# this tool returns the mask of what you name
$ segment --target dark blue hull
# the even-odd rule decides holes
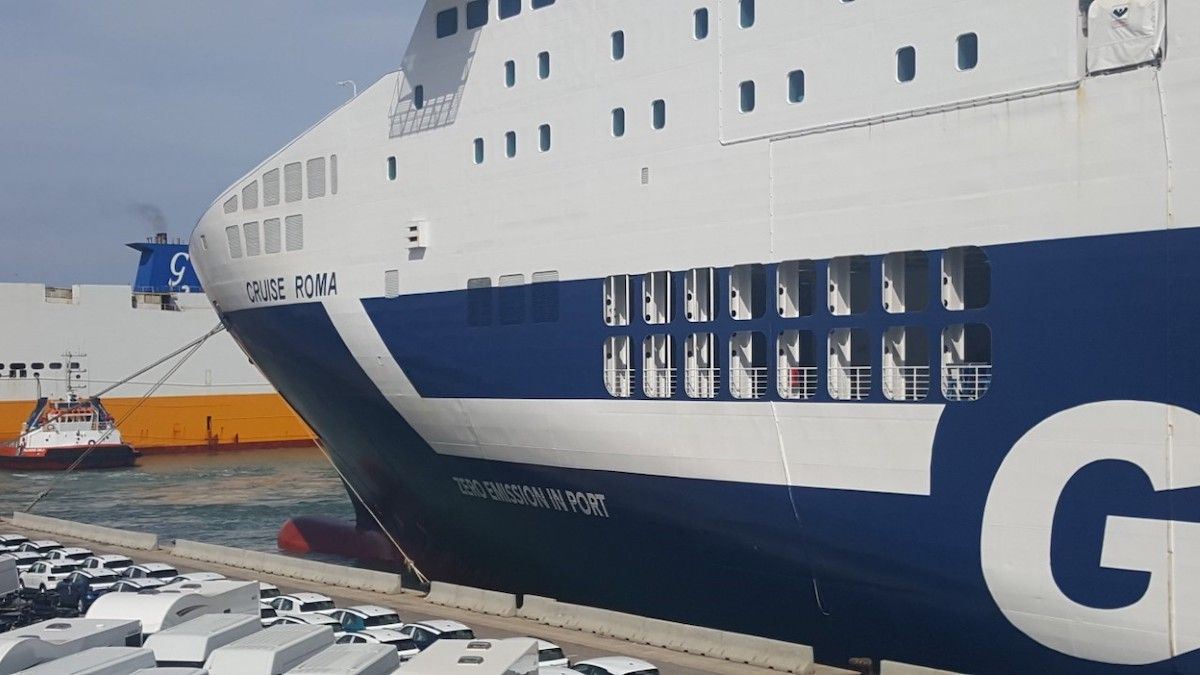
[[[1200,319],[1200,230],[1185,230],[989,248],[993,300],[969,320],[987,322],[993,332],[996,380],[983,400],[946,407],[935,434],[930,496],[775,486],[545,467],[444,456],[433,451],[389,404],[354,359],[320,303],[271,307],[226,314],[230,330],[287,399],[328,445],[341,472],[418,565],[432,578],[576,602],[815,645],[818,661],[840,666],[850,657],[885,658],[966,672],[1200,673],[1200,652],[1145,666],[1107,665],[1065,656],[1036,642],[1009,623],[994,601],[981,569],[980,544],[984,506],[999,466],[1015,443],[1038,423],[1063,410],[1100,400],[1152,401],[1200,412],[1200,357],[1194,352]],[[557,322],[492,327],[486,342],[466,328],[464,292],[363,301],[393,354],[423,396],[606,399],[598,374],[598,346],[609,329],[597,324],[598,281],[563,285]],[[1064,593],[1087,607],[1123,607],[1145,592],[1148,575],[1099,566],[1105,519],[1109,514],[1200,522],[1200,496],[1195,489],[1155,493],[1137,466],[1101,460],[1079,471],[1059,500],[1052,545],[1053,573]],[[530,495],[472,496],[472,480],[605,494],[604,515],[545,507]],[[950,319],[937,307],[904,321],[874,308],[862,317],[813,317],[809,327],[818,333],[850,321],[870,330],[916,323],[938,331]],[[549,377],[517,386],[508,373],[483,370],[488,360],[529,373],[528,364],[506,362],[532,334],[537,337]],[[752,329],[772,334],[786,322],[773,316]],[[718,320],[715,332],[746,328]],[[873,394],[870,403],[904,406]],[[574,315],[575,297],[586,307]]]

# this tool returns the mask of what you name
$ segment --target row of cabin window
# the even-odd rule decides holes
[[[467,30],[474,30],[487,24],[490,19],[490,0],[472,0],[465,5],[465,24]],[[455,35],[459,30],[459,8],[455,6],[437,13],[435,19],[435,32],[438,39]],[[497,5],[497,19],[504,20],[517,16],[523,8],[523,0],[498,0]],[[529,0],[532,9],[540,9],[555,4],[555,0]]]
[[[227,241],[231,258],[253,257],[263,254],[276,254],[282,251],[295,251],[302,250],[304,244],[303,215],[292,215],[283,218],[283,231],[281,237],[281,218],[264,219],[261,232],[258,221],[245,223],[240,226],[235,224],[226,227]]]
[[[307,198],[320,198],[329,194],[336,195],[338,191],[338,167],[336,154],[328,157],[328,184],[326,169],[326,157],[309,158],[305,165],[299,162],[289,163],[283,167],[283,201],[287,203],[298,202],[306,197],[304,177],[307,172]],[[280,202],[280,169],[273,169],[262,174],[262,205],[266,207],[277,206]],[[259,181],[255,180],[244,187],[240,194],[242,211],[259,208]],[[239,195],[235,194],[223,203],[224,214],[236,213],[239,209]]]
[[[887,254],[882,258],[880,303],[887,313],[896,314],[926,311],[932,298],[929,255],[922,250]],[[942,252],[940,295],[943,308],[953,311],[984,308],[989,302],[991,293],[990,263],[985,253],[977,247],[958,247]],[[826,276],[827,307],[831,315],[844,316],[866,313],[870,303],[870,260],[865,256],[848,256],[830,259]],[[777,266],[775,292],[777,314],[785,319],[814,315],[818,287],[815,262],[810,260],[785,261]],[[766,265],[756,263],[735,266],[725,273],[729,316],[736,320],[760,319],[767,311]],[[692,268],[684,274],[684,319],[695,324],[716,319],[717,269],[710,268]],[[675,275],[667,271],[642,274],[642,319],[651,325],[671,323],[675,318],[673,284]],[[608,326],[626,326],[631,322],[631,275],[615,275],[605,278],[603,293],[604,320]]]
[[[783,400],[808,400],[817,398],[822,378],[813,332],[803,330],[785,330],[775,338],[775,363],[769,362],[766,336],[760,332],[740,332],[731,334],[723,351],[714,333],[693,333],[685,338],[682,367],[678,366],[674,335],[649,335],[641,342],[641,371],[635,369],[630,336],[607,337],[603,346],[605,387],[613,398],[632,398],[637,388],[636,376],[640,371],[642,392],[647,398],[674,398],[681,378],[685,397],[695,399],[714,399],[726,394],[736,399],[765,399],[773,393]],[[891,401],[920,402],[929,399],[932,380],[931,353],[927,331],[922,327],[895,327],[885,330],[878,344],[881,362],[876,383],[868,331],[860,328],[832,329],[828,334],[824,382],[830,399],[856,401],[869,400],[877,383],[884,397]],[[990,387],[992,378],[992,337],[987,324],[959,324],[946,327],[941,333],[940,393],[946,401],[971,401],[980,399]],[[722,356],[728,356],[727,366],[722,367]]]
[[[534,272],[530,284],[526,284],[524,274],[501,275],[498,279],[498,287],[494,286],[490,277],[468,279],[467,286],[467,326],[479,327],[498,325],[517,325],[530,321],[534,323],[551,323],[559,321],[559,273],[555,271]]]
[[[550,152],[552,145],[552,130],[550,124],[543,124],[538,127],[538,148],[541,153]],[[507,158],[511,159],[517,157],[518,145],[518,136],[516,131],[509,130],[504,136],[504,151]],[[484,137],[474,138],[473,145],[473,160],[476,165],[483,164],[486,158],[486,145]]]
[[[46,369],[53,370],[62,370],[65,364],[61,362],[33,362],[29,363],[21,362],[9,362],[7,370],[13,371],[24,371],[29,370],[38,371]],[[80,362],[70,362],[70,368],[75,369],[81,369]],[[0,373],[6,369],[4,364],[0,362]]]

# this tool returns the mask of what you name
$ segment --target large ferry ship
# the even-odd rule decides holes
[[[238,180],[203,214],[190,243],[205,288],[235,338],[324,442],[352,489],[430,577],[812,644],[823,664],[864,656],[970,673],[1200,673],[1200,359],[1195,348],[1200,311],[1200,3],[1156,0],[758,0],[432,0],[425,4],[401,65]]]
[[[313,435],[227,334],[219,333],[210,338],[156,389],[155,385],[180,358],[173,359],[126,382],[131,375],[212,330],[220,321],[194,275],[186,245],[170,242],[162,232],[150,240],[129,245],[141,254],[133,285],[80,285],[56,287],[33,283],[0,283],[0,313],[10,319],[0,333],[0,443],[17,440],[38,399],[96,395],[107,390],[103,403],[113,418],[120,421],[123,440],[146,454],[311,445]]]

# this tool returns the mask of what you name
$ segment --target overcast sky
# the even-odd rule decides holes
[[[100,3],[59,0],[0,0],[0,281],[55,283],[131,283],[138,255],[122,244],[143,239],[154,231],[155,214],[161,212],[171,237],[186,237],[204,209],[223,188],[346,99],[350,92],[334,83],[353,78],[361,89],[398,66],[422,3],[417,0],[106,0]]]

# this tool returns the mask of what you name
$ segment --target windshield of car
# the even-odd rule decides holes
[[[331,610],[335,609],[335,604],[330,600],[326,600],[324,601],[315,601],[301,604],[300,611],[309,612]]]
[[[476,638],[472,630],[468,629],[463,629],[461,630],[454,630],[441,633],[439,637],[442,639],[455,640],[471,640]]]
[[[400,618],[397,614],[394,613],[390,614],[384,614],[368,617],[363,621],[367,627],[372,627],[397,624],[401,622]]]
[[[277,617],[277,613],[275,609],[268,607],[262,607],[260,610],[261,618],[270,618]]]
[[[264,599],[268,599],[280,596],[280,592],[278,588],[264,588],[260,590],[260,598]]]
[[[394,646],[399,651],[409,651],[417,649],[415,641],[410,638],[398,638],[393,640],[381,640],[381,643]]]
[[[50,563],[54,572],[67,572],[75,570],[81,567],[81,563],[77,561],[67,560],[60,561],[54,561]]]
[[[547,661],[560,660],[565,658],[563,650],[557,647],[555,648],[550,648],[539,650],[539,661]]]
[[[149,577],[162,579],[167,578],[173,578],[178,576],[178,571],[168,568],[166,569],[161,569],[153,570],[148,573]]]
[[[133,561],[127,560],[115,560],[105,563],[101,563],[101,565],[113,570],[121,570],[131,566]]]

